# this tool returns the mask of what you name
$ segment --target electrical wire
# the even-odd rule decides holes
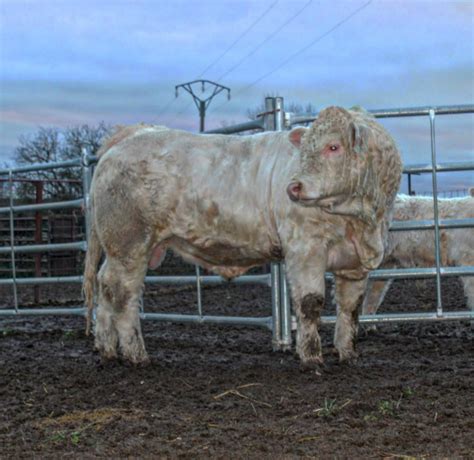
[[[245,36],[265,17],[277,4],[280,0],[276,0],[243,32],[241,34],[234,42],[230,45],[212,62],[195,78],[198,79],[201,77],[211,68],[225,56],[239,41]]]
[[[237,38],[234,42],[230,45],[213,61],[196,77],[196,80],[200,78],[210,69],[225,56],[226,56],[228,52],[258,24],[274,7],[278,4],[279,0],[277,0],[270,4],[268,8],[249,25]],[[167,110],[171,107],[176,100],[176,98],[172,98],[161,110],[157,116],[160,116]],[[192,105],[192,101],[189,103],[176,114],[180,115],[182,114]]]
[[[218,83],[226,76],[232,72],[250,57],[256,53],[260,48],[268,42],[284,28],[300,15],[312,2],[314,0],[310,0],[305,4],[295,13],[276,29],[272,32],[249,53],[246,55],[235,64],[217,79]],[[178,114],[179,115],[183,114],[192,104],[191,102],[181,110]],[[273,4],[271,7],[275,6]],[[202,76],[203,72],[200,76]],[[265,11],[268,12],[269,10]]]
[[[292,60],[304,52],[329,35],[335,30],[358,14],[360,12],[371,4],[374,0],[370,0],[358,8],[338,22],[332,27],[322,34],[317,37],[306,45],[288,57],[282,62],[277,66],[270,71],[263,75],[253,82],[236,93],[234,97],[239,95],[247,91],[261,81],[267,78],[274,73],[279,70],[286,65]],[[228,103],[228,100],[222,104],[213,110],[218,110]]]
[[[286,21],[269,35],[250,52],[224,73],[216,80],[219,82],[237,68],[250,57],[254,55],[260,48],[268,42],[284,28],[300,15],[312,2],[314,0],[309,0],[305,5]]]

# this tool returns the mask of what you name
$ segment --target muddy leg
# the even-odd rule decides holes
[[[337,317],[335,330],[334,343],[339,355],[340,361],[353,360],[357,358],[357,354],[355,350],[356,339],[357,341],[359,307],[361,306],[367,281],[367,278],[357,281],[348,280],[340,277],[336,277],[335,293],[337,308]]]
[[[296,342],[296,351],[301,361],[302,368],[317,368],[323,361],[320,337],[318,331],[321,313],[324,306],[325,296],[325,285],[324,278],[326,254],[306,254],[288,255],[286,259],[287,275],[290,282],[293,306],[298,322]]]
[[[94,335],[95,335],[95,347],[99,352],[103,359],[112,359],[117,358],[117,354],[118,336],[113,319],[115,312],[113,302],[113,297],[109,291],[108,282],[108,269],[106,260],[103,264],[98,274],[98,281],[99,293]]]
[[[145,348],[141,330],[139,315],[139,304],[147,265],[145,259],[140,258],[123,262],[109,257],[104,270],[99,279],[99,311],[102,310],[101,317],[103,321],[99,324],[98,320],[96,330],[96,347],[104,358],[117,357],[116,348],[118,342],[124,358],[134,364],[145,363],[149,361]]]

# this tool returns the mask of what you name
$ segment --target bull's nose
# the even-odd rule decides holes
[[[300,198],[301,193],[303,186],[301,182],[293,182],[288,185],[287,189],[287,193],[289,197],[292,201],[298,201]]]

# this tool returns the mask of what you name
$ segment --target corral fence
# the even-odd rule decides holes
[[[16,261],[16,254],[32,254],[63,251],[86,251],[87,240],[62,243],[30,244],[17,245],[15,239],[15,215],[19,213],[64,209],[84,209],[86,233],[90,226],[90,204],[89,193],[95,157],[90,156],[84,146],[82,159],[46,164],[40,164],[0,170],[0,177],[6,181],[9,197],[8,206],[0,207],[0,216],[7,216],[9,226],[10,246],[0,247],[0,257],[9,253],[11,262],[11,278],[0,278],[0,285],[12,285],[14,306],[0,310],[0,315],[85,315],[86,311],[83,305],[64,308],[25,308],[18,305],[18,286],[71,283],[82,283],[82,276],[50,276],[20,277]],[[369,278],[378,280],[436,278],[437,300],[432,312],[411,312],[360,316],[360,322],[365,323],[474,319],[474,311],[444,311],[441,298],[441,278],[459,276],[474,276],[474,266],[452,267],[442,267],[440,255],[440,229],[474,227],[474,219],[460,219],[440,220],[438,213],[437,173],[474,170],[474,161],[462,162],[438,163],[436,157],[435,120],[437,116],[474,113],[474,105],[457,105],[455,106],[423,107],[369,111],[377,118],[412,117],[427,117],[429,121],[431,152],[431,163],[405,166],[404,172],[408,177],[408,187],[411,192],[411,176],[415,174],[432,174],[434,220],[394,222],[390,231],[434,230],[436,266],[429,268],[387,269],[371,271]],[[296,322],[291,313],[290,296],[285,274],[285,263],[271,263],[270,273],[255,275],[245,275],[232,280],[233,284],[261,284],[271,288],[272,310],[271,315],[264,317],[216,316],[204,314],[201,293],[203,285],[219,284],[225,282],[220,276],[202,275],[198,267],[194,276],[147,276],[144,282],[160,284],[196,284],[198,314],[147,313],[142,307],[141,319],[175,322],[211,323],[237,325],[262,326],[271,329],[274,349],[290,349],[292,344],[291,331],[296,328]],[[60,168],[81,168],[84,198],[67,201],[25,205],[15,205],[13,192],[14,174],[48,170]],[[288,129],[295,125],[312,122],[318,115],[296,115],[284,111],[284,102],[282,97],[266,97],[265,110],[256,120],[205,132],[219,134],[231,134],[249,131],[280,131]],[[323,316],[322,323],[335,323],[336,316]],[[333,275],[327,274],[327,279],[331,279]]]

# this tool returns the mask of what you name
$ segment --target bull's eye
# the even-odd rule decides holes
[[[329,146],[329,149],[332,151],[337,151],[339,149],[339,145],[335,144],[333,144]]]

